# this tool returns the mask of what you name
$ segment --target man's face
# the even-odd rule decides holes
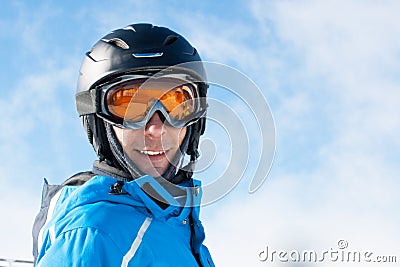
[[[156,177],[160,176],[166,171],[174,157],[179,152],[179,148],[186,134],[186,127],[182,128],[175,128],[171,126],[164,125],[159,116],[158,113],[155,113],[144,128],[136,130],[118,128],[113,126],[115,134],[125,153],[136,165],[143,173]]]

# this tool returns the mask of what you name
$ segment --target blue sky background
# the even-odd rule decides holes
[[[113,29],[137,22],[147,22],[172,28],[189,39],[205,60],[226,64],[239,70],[255,82],[267,98],[275,119],[277,144],[275,159],[271,172],[263,186],[254,195],[246,192],[255,163],[251,162],[247,175],[231,193],[221,200],[204,208],[202,213],[207,235],[206,242],[219,266],[262,266],[268,263],[258,261],[258,254],[266,247],[277,250],[311,250],[322,251],[337,247],[338,239],[348,240],[350,250],[370,251],[377,255],[396,255],[400,262],[400,218],[399,214],[400,132],[400,1],[347,0],[191,1],[147,1],[2,1],[0,12],[0,115],[1,128],[0,135],[0,257],[29,259],[31,248],[30,232],[34,217],[39,208],[42,178],[46,177],[53,183],[59,183],[74,173],[91,168],[95,155],[88,143],[75,110],[74,96],[79,67],[84,54],[97,40]],[[257,140],[250,140],[250,158],[255,159]],[[274,261],[269,266],[291,266],[290,262]],[[341,266],[338,262],[325,261],[318,266]],[[225,147],[215,141],[217,151]],[[209,130],[204,138],[216,136]]]

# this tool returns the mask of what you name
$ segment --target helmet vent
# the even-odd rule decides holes
[[[119,38],[113,38],[108,40],[104,39],[102,40],[106,42],[107,42],[107,43],[118,47],[124,49],[129,49],[129,47],[127,43],[121,39]]]
[[[125,30],[131,30],[135,32],[136,32],[135,28],[131,25],[128,26],[126,26],[126,27],[122,29]]]
[[[169,37],[168,35],[164,41],[163,45],[167,46],[173,44],[179,37],[175,35],[169,35]]]

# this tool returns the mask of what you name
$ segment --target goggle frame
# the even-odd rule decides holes
[[[157,111],[161,112],[164,117],[168,125],[178,128],[181,128],[189,126],[195,123],[206,114],[207,105],[202,103],[199,90],[199,85],[195,82],[189,80],[187,74],[173,73],[174,74],[158,75],[156,77],[153,75],[129,74],[123,75],[102,84],[93,89],[98,94],[96,98],[99,99],[98,104],[97,115],[111,124],[118,127],[136,130],[145,127],[148,122]],[[176,120],[172,118],[166,108],[161,102],[160,100],[156,100],[151,107],[140,121],[130,121],[123,118],[118,118],[110,112],[107,106],[107,92],[120,84],[140,79],[146,79],[145,83],[152,79],[165,79],[163,78],[179,80],[182,84],[189,84],[195,91],[194,102],[195,100],[195,108],[193,112],[183,120]]]

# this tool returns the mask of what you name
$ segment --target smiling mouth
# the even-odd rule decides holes
[[[165,151],[157,151],[145,150],[141,150],[140,153],[143,154],[151,156],[161,155],[165,154]]]

